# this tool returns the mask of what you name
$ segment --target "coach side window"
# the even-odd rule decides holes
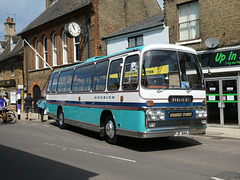
[[[48,82],[47,91],[49,94],[51,91],[52,82],[53,78],[53,75],[51,75]]]
[[[103,61],[105,62],[100,62],[96,64],[95,69],[93,83],[93,91],[104,91],[106,86],[106,82],[107,76],[108,65],[109,61]]]
[[[72,87],[72,91],[75,92],[87,92],[91,90],[92,77],[93,73],[94,66],[93,65],[89,65],[87,66],[81,67],[76,69],[74,74]]]
[[[126,90],[133,90],[137,89],[138,83],[138,69],[134,72],[131,73],[131,79],[130,77],[131,65],[134,61],[137,64],[139,64],[139,57],[138,55],[134,55],[132,56],[128,56],[125,61],[123,79],[123,89]]]
[[[59,79],[57,92],[63,93],[67,93],[71,91],[71,86],[73,71],[73,69],[71,70],[61,72]]]
[[[57,85],[59,73],[56,73],[53,78],[51,92],[54,93],[55,93],[57,89]]]
[[[108,80],[108,90],[112,91],[113,90],[118,90],[120,86],[121,72],[122,67],[121,65],[123,61],[122,59],[118,59],[120,60],[115,60],[111,62],[110,67],[109,75]]]

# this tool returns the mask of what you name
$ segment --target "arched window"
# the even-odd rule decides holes
[[[35,56],[35,69],[39,69],[39,58],[38,54],[37,54],[39,51],[38,40],[36,40],[35,43],[35,51],[36,49]],[[37,52],[37,53],[36,53],[36,52]]]
[[[74,39],[74,62],[80,61],[80,47],[79,36],[75,38]]]
[[[57,64],[57,37],[55,32],[52,37],[52,44],[53,58],[53,66],[56,66]]]
[[[63,56],[63,64],[67,64],[68,62],[68,49],[67,36],[65,32],[63,30],[62,37],[62,42]]]
[[[43,39],[43,57],[45,61],[44,64],[44,68],[48,67],[47,66],[45,62],[47,62],[47,38],[46,35]]]

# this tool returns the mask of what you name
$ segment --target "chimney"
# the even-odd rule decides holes
[[[47,9],[56,1],[58,0],[46,0],[46,9]]]
[[[15,34],[15,24],[17,24],[13,22],[13,18],[9,19],[11,18],[9,16],[6,20],[5,24],[4,22],[5,27],[5,31],[4,40],[5,42],[8,38],[8,37],[16,35]]]

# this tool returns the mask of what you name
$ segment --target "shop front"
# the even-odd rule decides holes
[[[202,64],[204,73],[206,89],[206,93],[208,113],[208,117],[207,121],[209,125],[226,126],[240,126],[240,101],[239,103],[240,95],[240,48],[238,45],[237,47],[225,48],[218,49],[206,51],[198,52],[199,59]]]

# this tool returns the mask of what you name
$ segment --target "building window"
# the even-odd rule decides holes
[[[79,36],[75,38],[74,41],[74,62],[80,61],[80,45]]]
[[[10,102],[11,104],[15,104],[16,102],[16,91],[15,90],[11,90],[10,93]]]
[[[39,58],[38,54],[39,50],[38,41],[37,39],[35,42],[35,51],[36,49],[35,56],[35,69],[39,69]]]
[[[56,66],[57,64],[57,37],[55,32],[52,37],[52,43],[53,57],[53,66]]]
[[[3,69],[4,68],[0,67],[0,78],[3,78]]]
[[[132,37],[128,38],[128,47],[130,48],[140,46],[144,45],[143,44],[143,36],[142,35],[140,36]]]
[[[13,64],[11,70],[11,75],[14,76],[15,76],[15,69]]]
[[[44,63],[44,68],[48,67],[47,66],[46,64],[47,60],[47,38],[46,35],[43,39],[43,54],[44,58],[43,56],[45,62]]]
[[[68,62],[68,49],[67,36],[65,32],[66,31],[63,31],[62,36],[62,42],[63,56],[63,64],[67,64]]]
[[[180,41],[184,41],[193,39],[197,39],[200,37],[199,22],[199,5],[198,1],[190,3],[189,3],[182,5],[181,5],[178,7],[179,11],[179,39]]]

